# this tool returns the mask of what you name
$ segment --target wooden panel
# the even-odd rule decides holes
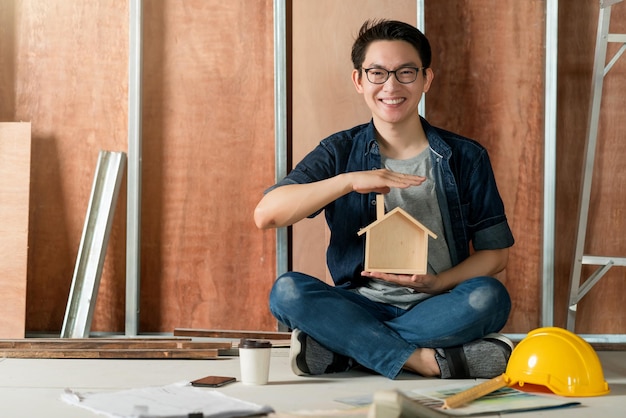
[[[18,340],[0,340],[0,356],[10,358],[32,358],[65,359],[71,358],[86,359],[209,359],[218,357],[220,350],[231,350],[234,345],[229,342],[218,342],[194,341],[190,339],[168,338],[116,338],[108,339],[104,338],[76,339],[46,339],[32,338]]]
[[[0,96],[2,99],[0,102],[0,122],[7,122],[14,121],[15,95],[15,88],[14,84],[15,78],[15,44],[14,40],[15,26],[15,5],[16,1],[12,0],[0,2],[0,57],[2,57],[2,63],[0,66]]]
[[[128,12],[125,2],[75,2],[35,0],[25,2],[13,2],[13,33],[7,34],[13,45],[13,79],[7,82],[15,101],[7,103],[0,102],[0,106],[12,106],[1,111],[17,120],[32,121],[32,159],[29,252],[26,327],[28,331],[55,331],[61,329],[99,150],[126,151],[126,132],[127,38]],[[95,318],[101,329],[113,330],[112,322],[122,324],[124,311],[125,199],[120,197],[108,249],[99,296]],[[104,328],[101,321],[103,311],[106,316]]]
[[[170,331],[176,327],[272,329],[276,326],[267,309],[267,293],[275,276],[274,231],[256,231],[251,213],[264,188],[273,182],[272,1],[169,0],[145,3],[144,155],[141,331]],[[32,155],[26,330],[51,332],[61,328],[99,149],[126,151],[127,103],[128,8],[126,2],[69,2],[61,0],[0,1],[0,121],[32,121]],[[517,241],[505,276],[515,307],[506,331],[525,332],[539,324],[540,291],[543,107],[543,58],[545,1],[508,2],[443,0],[426,4],[427,34],[434,46],[435,83],[427,98],[427,116],[433,123],[475,138],[488,147]],[[326,135],[368,120],[370,113],[351,85],[349,50],[359,26],[365,18],[390,17],[415,23],[415,1],[342,0],[293,0],[293,161],[297,161]],[[580,0],[559,4],[559,84],[556,263],[555,268],[557,325],[564,325],[582,161],[598,4]],[[605,95],[597,171],[592,199],[589,252],[625,255],[624,172],[621,168],[624,94]],[[94,330],[119,331],[124,327],[125,189],[120,196],[94,318]],[[626,332],[620,299],[626,285],[624,268],[613,268],[580,304],[578,332]],[[294,227],[294,268],[328,280],[324,254],[327,237],[322,216]],[[607,76],[605,93],[626,90],[624,57]],[[625,4],[615,5],[611,30],[626,33]]]
[[[543,183],[543,104],[545,1],[514,1],[496,2],[484,0],[467,1],[444,1],[428,3],[426,10],[427,34],[432,43],[435,80],[426,100],[427,118],[433,123],[477,140],[488,149],[500,191],[516,241],[511,251],[507,269],[501,276],[512,296],[513,308],[505,332],[526,332],[540,325],[540,310]]]
[[[488,148],[513,231],[517,239],[506,274],[501,274],[514,299],[514,311],[505,331],[512,332],[525,332],[539,325],[542,187],[543,119],[543,54],[544,2],[497,2],[476,0],[469,2],[448,1],[428,2],[426,10],[426,31],[433,47],[434,84],[426,99],[427,118],[434,124],[477,139]],[[293,161],[297,161],[324,137],[334,132],[369,120],[370,114],[362,100],[355,92],[349,77],[351,66],[349,56],[351,45],[362,22],[367,18],[382,17],[396,18],[415,24],[416,9],[414,1],[385,3],[363,1],[341,2],[346,8],[302,1],[294,3],[294,56]],[[323,219],[319,217],[294,227],[294,269],[329,280],[325,269],[325,247]]]
[[[253,222],[253,211],[264,190],[274,181],[273,42],[272,1],[173,1],[145,2],[144,101],[144,177],[142,222],[143,240],[142,249],[141,318],[140,329],[147,331],[171,331],[177,327],[273,330],[277,321],[270,315],[267,301],[270,288],[275,278],[275,231],[258,231]]]
[[[7,358],[53,359],[198,359],[202,360],[218,358],[219,354],[218,349],[191,349],[186,348],[182,349],[12,349],[0,349],[0,356]]]
[[[560,4],[559,43],[559,109],[558,150],[559,159],[557,176],[559,180],[557,191],[556,292],[557,296],[555,308],[556,324],[565,326],[570,277],[575,247],[577,219],[576,209],[579,201],[583,164],[583,155],[590,103],[591,79],[594,58],[599,2],[578,2]],[[605,77],[597,144],[595,166],[590,203],[585,254],[626,257],[626,211],[626,170],[623,163],[623,157],[626,153],[626,125],[624,121],[624,110],[626,106],[626,57],[622,56]],[[576,331],[582,333],[615,333],[626,334],[626,317],[624,313],[623,298],[626,293],[626,267],[613,267],[578,304]],[[626,4],[622,2],[613,6],[610,29],[612,33],[626,34]],[[589,277],[595,268],[588,266],[583,269],[583,280]],[[616,53],[618,45],[609,45],[608,58]]]
[[[0,338],[22,338],[25,334],[26,302],[29,208],[31,139],[31,123],[0,123]]]
[[[37,338],[15,339],[0,339],[0,349],[18,350],[18,349],[39,351],[51,349],[56,350],[150,350],[160,349],[164,350],[177,349],[229,349],[233,346],[231,342],[203,341],[192,341],[191,338],[182,339],[178,338],[154,338],[150,337],[145,339],[139,338],[80,338],[76,339],[66,338]]]
[[[241,338],[264,339],[289,340],[291,336],[291,332],[279,332],[257,331],[231,330],[217,330],[195,329],[190,329],[178,328],[173,331],[175,336],[201,337],[208,338]]]
[[[268,291],[275,277],[275,232],[255,229],[252,212],[264,189],[274,181],[273,78],[272,1],[173,0],[144,2],[144,136],[140,332],[170,332],[176,327],[276,329],[276,323],[267,306]],[[64,0],[31,0],[26,2],[0,1],[2,64],[0,68],[0,116],[33,122],[33,164],[27,300],[27,330],[53,332],[61,329],[99,150],[127,151],[128,2],[68,2]],[[116,211],[92,325],[92,331],[124,331],[126,187],[122,188]]]
[[[416,24],[416,2],[412,0],[321,0],[317,1],[295,0],[293,4],[293,104],[292,115],[293,125],[292,156],[294,165],[325,137],[335,132],[369,121],[371,114],[360,95],[356,92],[351,80],[352,64],[350,58],[351,48],[360,27],[365,20],[379,18],[392,18]],[[310,274],[332,284],[326,265],[325,252],[329,237],[323,214],[311,220],[306,219],[293,226],[293,269]]]

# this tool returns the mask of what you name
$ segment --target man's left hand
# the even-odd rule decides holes
[[[416,274],[412,275],[396,274],[377,272],[370,272],[364,271],[360,274],[365,277],[375,278],[407,287],[411,288],[421,293],[438,294],[446,291],[440,280],[437,280],[437,275],[428,274],[420,275]]]

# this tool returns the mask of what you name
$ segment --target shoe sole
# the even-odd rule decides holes
[[[498,333],[490,333],[481,339],[486,340],[490,339],[499,341],[505,344],[509,347],[510,347],[511,351],[515,348],[513,342],[502,334]]]
[[[289,356],[290,360],[290,366],[292,371],[295,375],[302,376],[309,374],[302,370],[298,367],[297,360],[298,356],[302,353],[303,348],[302,344],[299,339],[300,334],[301,336],[301,331],[294,329],[291,335]]]

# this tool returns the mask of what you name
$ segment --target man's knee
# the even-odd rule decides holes
[[[274,283],[270,292],[270,309],[280,307],[283,309],[287,308],[289,309],[296,308],[301,305],[303,300],[306,296],[308,286],[315,285],[318,280],[308,275],[296,272],[287,272],[278,277]]]
[[[469,294],[468,301],[471,307],[479,311],[485,311],[495,309],[500,312],[505,311],[510,311],[511,303],[509,294],[505,286],[497,279],[490,277],[480,277],[474,279],[474,287]]]
[[[298,299],[299,295],[299,291],[296,283],[296,279],[293,273],[289,272],[278,277],[274,283],[271,290],[270,295],[270,305],[273,302],[294,300]]]

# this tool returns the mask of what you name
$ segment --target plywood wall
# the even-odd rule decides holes
[[[433,48],[434,83],[426,98],[426,115],[430,122],[478,140],[488,149],[516,240],[507,269],[500,277],[506,284],[513,298],[513,310],[505,332],[524,333],[541,325],[542,271],[544,132],[545,1],[442,0],[425,4],[426,31]],[[349,49],[362,20],[372,17],[389,17],[415,23],[415,1],[390,2],[347,1],[337,8],[331,0],[313,5],[306,1],[294,1],[294,73],[304,75],[294,79],[294,163],[326,135],[368,120],[370,115],[349,81]],[[578,196],[598,8],[594,2],[576,1],[559,4],[559,61],[557,211],[556,233],[554,284],[555,325],[564,326],[572,260]],[[600,189],[593,194],[590,248],[626,255],[624,233],[622,180],[618,163],[625,125],[617,120],[626,95],[614,94],[603,104],[613,108],[603,116],[601,132],[608,138],[600,147]],[[577,331],[591,333],[626,333],[620,301],[626,285],[623,268],[615,268],[581,304]],[[324,246],[328,239],[322,216],[294,227],[294,267],[330,281],[324,265]],[[624,91],[623,62],[612,70],[611,78],[606,81],[605,92]],[[612,30],[624,33],[625,17],[626,5],[615,6]],[[309,33],[319,27],[313,39]]]
[[[561,5],[559,12],[559,99],[557,156],[557,204],[555,284],[556,288],[555,315],[557,324],[565,324],[571,271],[576,240],[577,210],[580,194],[585,139],[587,134],[592,72],[598,21],[599,2],[578,1]],[[589,214],[585,253],[592,255],[626,257],[626,171],[622,159],[626,152],[626,124],[624,120],[626,105],[626,56],[622,56],[605,76]],[[581,333],[626,334],[626,316],[623,306],[623,296],[626,292],[626,267],[613,267],[578,304],[576,331]],[[610,29],[611,33],[626,34],[626,2],[613,5]],[[619,45],[613,44],[608,47],[607,61],[617,53]],[[583,281],[590,276],[596,268],[588,266],[583,269]]]
[[[143,167],[140,332],[171,332],[175,327],[273,329],[276,325],[267,308],[267,295],[275,274],[274,233],[257,231],[252,220],[253,209],[264,188],[274,180],[272,1],[144,1],[144,78]],[[60,0],[1,1],[0,6],[1,25],[0,114],[2,120],[31,121],[33,130],[32,179],[26,330],[30,331],[57,331],[61,328],[99,149],[127,151],[128,1],[72,2]],[[118,204],[92,326],[93,331],[124,331],[126,199],[122,197]]]
[[[351,80],[352,64],[350,57],[351,47],[361,25],[368,18],[393,18],[416,25],[417,13],[415,0],[390,1],[370,0],[344,0],[340,2],[329,0],[312,2],[305,0],[294,0],[293,5],[293,97],[292,120],[293,125],[292,144],[294,165],[321,140],[332,133],[369,121],[371,114],[361,97],[355,90]],[[329,237],[323,215],[312,219],[306,219],[293,226],[293,269],[305,272],[332,284],[325,260],[325,250]]]
[[[171,330],[175,327],[209,327],[223,329],[276,329],[276,322],[269,313],[267,299],[275,274],[275,256],[274,231],[258,231],[253,222],[253,210],[263,191],[274,179],[273,44],[272,1],[209,1],[186,1],[146,2],[144,72],[144,164],[142,272],[141,329]]]
[[[510,253],[509,263],[504,273],[500,275],[512,296],[513,308],[506,330],[510,332],[526,332],[540,325],[540,310],[542,226],[541,218],[543,199],[544,61],[545,1],[497,1],[429,2],[426,9],[427,33],[431,41],[435,56],[433,65],[436,76],[432,89],[427,95],[427,116],[432,123],[476,139],[488,149],[508,217],[516,242]]]
[[[272,1],[146,0],[144,8],[144,136],[140,332],[170,332],[174,327],[272,329],[277,325],[267,309],[267,295],[276,272],[274,231],[257,231],[252,222],[252,211],[264,188],[274,182]],[[69,2],[61,0],[0,1],[0,121],[27,121],[32,123],[32,150],[26,322],[27,331],[58,331],[61,327],[99,150],[127,151],[127,114],[128,2]],[[426,3],[426,31],[434,48],[435,83],[426,98],[426,117],[433,123],[479,140],[488,148],[517,242],[503,278],[510,290],[515,304],[506,332],[525,332],[540,325],[542,248],[545,1],[440,0]],[[292,0],[291,4],[293,99],[291,139],[294,163],[326,135],[368,120],[370,114],[351,84],[349,50],[361,22],[367,18],[388,17],[416,23],[415,0]],[[597,17],[598,2],[579,0],[559,3],[559,72],[555,309],[556,324],[564,326],[572,257]],[[606,77],[596,175],[592,197],[588,251],[626,256],[624,208],[623,120],[626,62],[623,57]],[[94,318],[95,331],[124,330],[126,201],[123,190],[118,204]],[[580,304],[577,331],[592,333],[626,333],[621,297],[626,285],[624,268],[613,268]],[[327,233],[321,217],[293,227],[293,267],[328,280],[324,255]],[[626,4],[615,5],[612,30],[626,34]]]
[[[541,171],[543,119],[543,2],[513,2],[514,7],[504,2],[428,2],[426,10],[426,33],[432,44],[435,81],[426,98],[426,115],[431,123],[476,139],[488,148],[517,242],[512,252],[509,267],[503,277],[514,298],[514,309],[507,331],[529,330],[537,325],[539,308],[541,228],[540,218],[542,181]],[[294,79],[294,162],[328,134],[368,121],[372,117],[351,83],[350,48],[361,24],[366,18],[386,17],[416,23],[416,1],[389,1],[384,8],[379,1],[362,1],[342,2],[344,7],[331,7],[335,3],[329,0],[321,5],[303,1],[294,2],[294,73],[303,75]],[[319,250],[317,258],[310,257],[312,246],[321,246],[322,216],[294,229],[294,267],[329,280],[324,268],[324,252]],[[308,35],[319,24],[322,29],[314,39]],[[529,67],[528,61],[537,63]]]
[[[0,104],[4,120],[29,121],[32,127],[32,155],[29,250],[26,329],[30,331],[55,331],[61,328],[99,150],[126,151],[127,8],[125,2],[75,2],[30,0],[1,2],[5,14],[9,10],[10,30],[1,40],[3,51],[10,51],[10,75],[3,77],[3,90],[9,100]],[[118,307],[123,305],[125,218],[124,205],[121,201],[117,208],[102,283],[101,300],[110,314],[119,319]],[[105,319],[106,328],[113,329],[118,325]],[[103,321],[99,313],[97,321]]]

